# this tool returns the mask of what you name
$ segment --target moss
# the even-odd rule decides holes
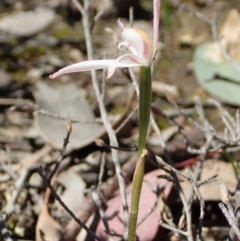
[[[25,79],[26,75],[26,71],[24,70],[19,70],[13,73],[12,74],[12,79],[17,82],[23,82]]]
[[[67,38],[75,38],[73,37],[79,38],[83,38],[84,36],[83,29],[81,25],[80,27],[80,23],[72,27],[66,24],[62,24],[56,27],[53,31],[54,36],[58,39]]]
[[[119,106],[115,108],[111,111],[111,115],[115,115],[122,114],[123,113],[125,109],[124,106]]]
[[[168,121],[164,118],[158,118],[160,119],[156,119],[156,122],[158,126],[160,129],[164,129],[169,126],[169,125]]]
[[[65,25],[64,27],[57,29],[54,31],[54,36],[59,39],[63,38],[64,37],[68,36],[69,30]]]
[[[10,46],[13,47],[15,47],[17,44],[17,40],[14,38],[8,38],[6,42],[5,43]]]
[[[39,57],[43,55],[47,52],[45,47],[43,46],[26,46],[26,47],[19,49],[15,52],[15,56],[19,58],[30,59],[37,57]]]

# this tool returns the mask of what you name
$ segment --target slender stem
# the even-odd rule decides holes
[[[140,157],[144,148],[145,148],[147,134],[150,116],[151,104],[151,71],[150,67],[147,67],[143,66],[140,71],[139,90],[140,93],[139,98],[139,130],[138,151],[138,157]]]
[[[139,159],[137,163],[136,168],[134,174],[132,185],[131,205],[130,213],[129,218],[128,238],[128,241],[134,241],[135,239],[135,235],[137,223],[138,211],[139,204],[141,191],[142,185],[145,169],[145,158],[147,154],[147,151],[144,149],[142,152],[142,154]]]
[[[139,129],[138,152],[138,157],[139,159],[136,166],[132,183],[131,206],[129,217],[128,236],[128,241],[135,241],[135,236],[136,230],[139,205],[142,184],[144,176],[145,168],[145,158],[147,154],[147,150],[144,149],[145,147],[148,128],[150,116],[151,104],[151,71],[150,67],[141,67],[140,73],[139,88]]]

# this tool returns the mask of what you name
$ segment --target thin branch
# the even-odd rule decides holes
[[[105,228],[106,234],[107,232],[108,239],[109,241],[113,241],[113,238],[111,234],[110,229],[108,224],[107,219],[105,216],[103,206],[99,196],[97,192],[93,190],[92,193],[92,197],[98,208],[98,211],[100,215],[102,221]]]
[[[91,75],[92,83],[97,100],[99,107],[103,123],[105,127],[109,137],[111,146],[118,146],[117,138],[109,120],[108,117],[103,100],[102,101],[100,90],[97,81],[96,71],[91,70]],[[115,171],[118,179],[121,199],[123,208],[124,228],[124,238],[127,239],[128,233],[127,235],[128,219],[128,207],[126,195],[125,181],[121,171],[121,167],[119,162],[118,151],[114,149],[111,149],[111,152],[115,168]],[[89,60],[93,59],[92,40],[90,29],[89,18],[88,13],[90,1],[88,0],[84,0],[84,8],[77,0],[73,0],[74,5],[78,8],[82,15],[82,21],[84,29],[85,38],[87,49],[87,54]]]
[[[158,221],[160,226],[161,226],[176,233],[179,233],[183,235],[183,236],[187,236],[188,235],[187,232],[181,230],[171,226],[163,222],[163,220],[159,219]]]
[[[76,118],[72,117],[67,117],[61,116],[57,114],[53,113],[51,113],[42,109],[40,109],[36,111],[35,110],[34,114],[39,114],[49,117],[56,119],[65,121],[67,120],[71,121],[71,123],[88,124],[98,123],[102,123],[102,121],[97,119],[96,119],[93,121],[82,121]]]
[[[66,122],[66,128],[67,132],[66,136],[63,141],[63,146],[60,152],[59,157],[58,157],[54,167],[48,178],[49,182],[50,182],[54,175],[56,174],[59,167],[61,163],[64,158],[64,154],[66,150],[67,146],[69,142],[70,135],[72,131],[72,127],[71,122]]]
[[[151,184],[145,181],[145,182],[150,186],[148,187],[152,189],[153,194],[154,193],[156,197],[154,202],[152,206],[148,211],[137,224],[137,227],[139,227],[152,213],[156,208],[158,203],[159,194],[164,190],[164,187],[160,190],[158,186],[157,186],[154,191],[154,188],[153,190],[150,185]]]
[[[219,203],[219,206],[227,220],[229,224],[234,230],[234,231],[238,237],[239,239],[240,237],[240,231],[236,225],[235,222],[229,214],[228,210],[224,205],[223,203]]]
[[[101,162],[100,169],[98,179],[97,193],[99,196],[101,192],[101,188],[103,181],[103,177],[105,168],[106,158],[106,153],[104,152],[102,153]]]
[[[0,213],[0,230],[3,240],[4,241],[13,241],[13,239],[11,237],[10,233],[7,228],[5,224],[5,221],[6,215],[2,213]]]
[[[97,240],[100,241],[102,241],[97,235],[82,222],[81,221],[80,219],[75,216],[75,215],[62,200],[58,194],[56,192],[54,188],[44,174],[43,171],[42,167],[40,167],[37,172],[38,172],[39,176],[40,175],[43,180],[45,184],[50,190],[55,199],[56,199],[63,208],[71,217],[76,222],[83,228],[85,229],[85,231]]]

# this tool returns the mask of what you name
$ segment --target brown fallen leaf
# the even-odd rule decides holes
[[[60,196],[62,200],[73,213],[76,213],[79,208],[82,204],[85,194],[86,183],[83,180],[80,175],[73,169],[75,168],[69,168],[69,169],[62,172],[57,176],[57,182],[63,186],[64,186],[64,191]],[[56,206],[59,212],[63,212],[66,213],[66,212],[62,206],[57,202],[53,204]]]
[[[47,188],[46,192],[42,209],[41,210],[38,219],[36,227],[36,241],[56,241],[60,240],[62,233],[63,228],[59,223],[55,221],[49,213],[48,207],[48,203],[50,195],[50,190],[48,189]]]

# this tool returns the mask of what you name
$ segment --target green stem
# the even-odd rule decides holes
[[[144,148],[145,148],[146,140],[150,116],[151,104],[151,71],[150,67],[141,67],[140,73],[139,88],[139,130],[138,151],[138,157],[140,157]]]
[[[148,152],[145,150],[146,140],[149,122],[150,117],[151,103],[151,71],[150,67],[141,67],[140,73],[139,90],[140,94],[139,95],[139,129],[138,152],[138,157],[139,159],[137,163],[133,178],[132,185],[131,204],[129,217],[128,236],[128,241],[135,241],[135,236],[137,224],[138,211],[139,207],[139,203],[142,185],[145,169],[145,158]]]
[[[135,240],[135,236],[137,223],[138,210],[140,198],[142,184],[145,170],[145,158],[147,154],[147,150],[143,150],[142,154],[137,163],[133,178],[132,184],[131,203],[131,207],[129,217],[128,237],[128,241],[133,241]]]

